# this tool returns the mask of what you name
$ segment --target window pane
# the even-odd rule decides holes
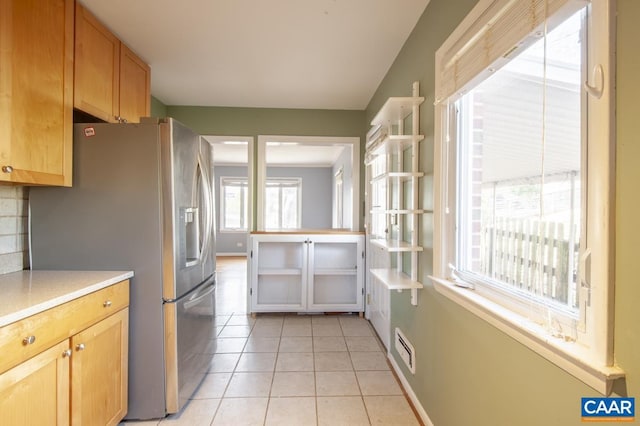
[[[282,228],[289,229],[298,228],[298,187],[282,187]]]
[[[241,187],[237,186],[224,186],[224,228],[229,229],[237,229],[241,228],[241,219],[244,213],[241,211],[242,201]]]
[[[581,185],[581,101],[582,49],[580,43],[582,13],[578,13],[548,34],[546,41],[541,39],[462,98],[460,102],[459,198],[458,215],[458,269],[508,285],[573,308],[577,308],[577,261],[580,235]]]
[[[268,229],[279,229],[280,227],[279,219],[280,213],[280,204],[279,202],[280,188],[276,186],[267,186],[265,189],[265,227]]]

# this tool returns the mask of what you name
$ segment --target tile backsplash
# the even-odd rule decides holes
[[[0,274],[4,274],[29,268],[28,241],[28,201],[29,187],[24,187],[6,186],[0,185]]]

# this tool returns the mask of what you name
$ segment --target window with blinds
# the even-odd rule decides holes
[[[436,289],[495,325],[603,393],[610,392],[613,381],[624,374],[614,363],[611,303],[613,291],[612,256],[612,197],[613,193],[612,114],[613,97],[612,16],[609,0],[481,0],[436,53],[436,112],[434,181],[435,191],[434,228],[434,282]]]

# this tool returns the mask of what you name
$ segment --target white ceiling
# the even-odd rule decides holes
[[[167,105],[340,109],[364,109],[430,0],[109,0],[79,0],[124,42],[150,64],[152,71],[152,94]]]

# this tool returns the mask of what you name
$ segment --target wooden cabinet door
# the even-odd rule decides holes
[[[120,45],[120,41],[87,10],[78,2],[76,5],[75,42],[74,107],[108,122],[118,122],[116,118],[119,114]]]
[[[0,0],[0,118],[0,181],[30,184],[71,185],[73,68],[74,0]]]
[[[125,45],[121,43],[120,58],[120,105],[119,114],[124,121],[131,122],[139,122],[141,117],[149,116],[150,112],[150,67]]]
[[[127,412],[128,342],[128,308],[125,308],[72,337],[71,342],[71,348],[73,352],[71,370],[71,397],[72,425],[117,425]]]
[[[0,413],[1,423],[7,425],[69,425],[69,357],[63,356],[63,352],[69,348],[68,340],[46,350],[0,375]]]

